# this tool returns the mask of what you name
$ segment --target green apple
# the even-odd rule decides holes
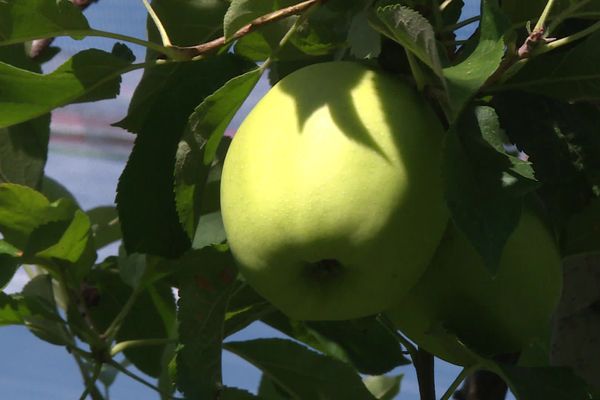
[[[530,210],[524,210],[518,225],[506,243],[495,278],[486,269],[481,258],[465,236],[452,226],[448,229],[432,263],[417,285],[387,314],[398,329],[417,344],[437,356],[453,364],[466,365],[474,363],[474,357],[458,342],[457,337],[479,354],[486,356],[514,353],[524,348],[531,340],[548,335],[551,315],[559,299],[562,285],[562,277],[560,256],[552,235],[539,217]]]
[[[440,161],[443,130],[436,116],[421,97],[407,84],[396,78],[351,62],[331,62],[312,65],[292,73],[272,88],[245,119],[234,138],[225,159],[221,187],[221,207],[228,243],[244,277],[258,292],[291,318],[303,320],[337,320],[355,318],[380,312],[398,301],[417,281],[428,265],[442,236],[448,218],[441,191]]]

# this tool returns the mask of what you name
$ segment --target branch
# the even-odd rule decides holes
[[[413,362],[417,375],[420,396],[421,400],[436,400],[435,389],[435,382],[434,359],[433,355],[421,348],[418,348],[417,355]]]
[[[300,14],[314,5],[325,3],[328,0],[308,0],[301,3],[281,9],[257,18],[234,33],[232,37],[228,40],[223,36],[208,42],[194,46],[185,47],[173,46],[173,48],[180,52],[186,57],[190,59],[201,56],[216,50],[227,44],[248,34],[260,27],[280,20],[290,16]]]

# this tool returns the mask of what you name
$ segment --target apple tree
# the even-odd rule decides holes
[[[115,374],[123,374],[153,389],[160,399],[402,399],[400,370],[415,368],[421,399],[504,400],[509,389],[518,400],[600,400],[600,4],[595,0],[437,0],[146,0],[148,36],[143,38],[95,29],[83,12],[88,6],[103,7],[102,0],[0,0],[0,287],[6,287],[21,266],[35,272],[19,294],[0,291],[0,325],[23,325],[41,340],[64,348],[81,367],[83,398],[104,399]],[[136,135],[133,148],[115,191],[115,205],[83,211],[69,191],[45,175],[52,110],[74,103],[92,103],[118,96],[123,75],[135,70],[144,71],[124,119],[114,124]],[[263,372],[256,393],[222,384],[222,351],[232,352]],[[73,55],[52,72],[42,73],[42,66],[61,51],[51,44],[58,36],[110,38],[115,43],[111,52],[90,48]],[[261,78],[275,86],[245,120],[233,141],[224,132]],[[449,387],[436,393],[435,357],[457,364],[463,369]],[[229,340],[257,320],[280,332],[286,339]],[[97,250],[120,242],[119,253],[99,260]],[[136,61],[130,45],[144,46],[147,57]],[[479,8],[475,16],[463,18],[465,6]]]

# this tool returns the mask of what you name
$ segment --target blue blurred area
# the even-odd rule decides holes
[[[76,105],[57,110],[53,116],[53,136],[46,173],[64,184],[73,192],[83,208],[88,209],[101,205],[113,204],[117,180],[124,166],[130,149],[133,135],[117,129],[109,129],[109,125],[125,116],[129,99],[140,77],[140,72],[125,76],[119,98],[90,105]],[[83,388],[78,368],[69,354],[62,348],[42,342],[22,327],[2,327],[0,331],[0,382],[3,398],[18,400],[66,400],[79,398]],[[85,11],[90,23],[96,29],[113,31],[142,38],[146,37],[145,22],[146,16],[142,1],[102,0]],[[256,391],[260,377],[259,371],[236,356],[225,352],[223,359],[224,384]],[[64,50],[54,61],[45,66],[45,71],[52,70],[69,56],[83,48],[94,47],[110,51],[114,41],[89,37],[79,42],[69,38],[60,38],[54,43]],[[135,397],[146,399],[159,398],[155,392],[126,377],[119,376],[111,390],[111,399],[123,400]],[[390,372],[394,374],[405,374],[399,399],[406,400],[417,400],[419,396],[415,374],[411,365]],[[243,340],[261,337],[281,337],[282,335],[260,323],[255,323],[228,340]],[[437,389],[440,396],[459,372],[458,368],[442,362],[437,362]],[[233,123],[237,124],[268,87],[264,80]],[[463,19],[478,13],[479,4],[478,0],[467,0]],[[7,291],[17,291],[28,278],[20,273]],[[143,59],[143,48],[131,46],[138,59]],[[476,26],[471,25],[461,30],[461,36],[468,36]],[[103,252],[102,258],[117,251],[114,246]]]

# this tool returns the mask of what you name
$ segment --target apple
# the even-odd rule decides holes
[[[221,208],[228,243],[243,276],[254,289],[291,318],[301,320],[339,320],[355,318],[381,312],[397,302],[417,281],[430,261],[443,233],[448,217],[441,191],[440,164],[443,129],[436,116],[421,97],[406,83],[396,78],[352,62],[330,62],[311,65],[289,75],[273,87],[248,115],[235,135],[224,162],[221,185]]]
[[[520,352],[533,339],[546,337],[549,333],[551,315],[559,300],[562,284],[561,262],[559,252],[552,235],[537,214],[530,209],[524,209],[518,225],[508,240],[502,254],[498,271],[494,276],[486,269],[481,258],[465,236],[454,227],[450,225],[431,264],[419,282],[387,315],[397,328],[418,345],[435,355],[449,362],[460,365],[469,365],[475,363],[475,357],[462,344],[468,345],[470,349],[483,356],[490,356]]]

